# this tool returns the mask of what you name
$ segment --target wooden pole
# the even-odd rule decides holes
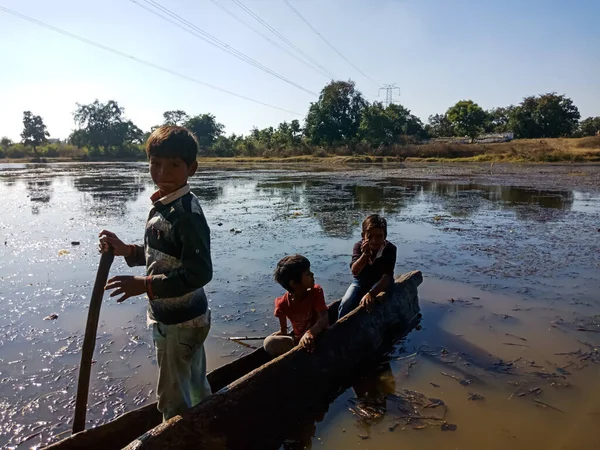
[[[73,425],[73,434],[85,430],[87,404],[92,360],[95,346],[97,330],[104,290],[108,277],[110,268],[114,259],[114,255],[111,248],[108,252],[102,253],[94,285],[89,308],[82,350],[76,397],[75,411]]]

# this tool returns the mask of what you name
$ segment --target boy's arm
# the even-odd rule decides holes
[[[390,245],[388,252],[386,252],[384,264],[383,269],[383,274],[381,278],[377,284],[371,289],[371,293],[375,296],[381,292],[385,291],[394,281],[394,272],[397,256],[397,248]]]
[[[131,267],[138,266],[142,266],[146,265],[146,260],[145,255],[144,246],[140,245],[136,245],[130,244],[132,245],[128,245],[130,252],[128,256],[125,256],[125,260],[128,266]]]
[[[279,321],[280,331],[277,333],[280,335],[287,335],[287,320],[285,315],[279,315],[278,317]]]
[[[107,252],[111,247],[115,256],[123,256],[130,267],[141,265],[145,265],[145,255],[143,246],[137,245],[127,245],[112,232],[107,230],[102,230],[99,234],[100,239],[99,246],[101,252]]]
[[[175,269],[167,274],[149,276],[147,280],[147,291],[150,298],[159,297],[164,298],[181,296],[204,286],[211,281],[213,273],[210,251],[210,231],[205,218],[203,214],[193,213],[186,213],[181,216],[174,225],[176,234],[182,246],[181,267]]]
[[[318,313],[318,318],[316,322],[307,332],[313,334],[311,335],[316,336],[326,329],[328,328],[329,317],[327,309]]]
[[[321,287],[316,293],[317,297],[315,300],[314,309],[318,315],[317,320],[313,326],[306,331],[314,336],[316,336],[327,328],[329,324],[329,319],[328,308],[325,302],[324,293]]]
[[[393,283],[393,277],[388,274],[384,274],[378,282],[373,286],[369,292],[372,296],[376,296],[380,293],[387,290],[386,289]]]
[[[366,251],[363,252],[363,241],[358,244],[357,242],[353,248],[353,253],[351,265],[351,271],[354,276],[358,276],[362,271],[367,264],[369,260],[370,254]]]

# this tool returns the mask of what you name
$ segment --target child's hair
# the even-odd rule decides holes
[[[287,256],[279,261],[274,272],[274,280],[288,291],[291,291],[290,282],[300,283],[303,275],[307,270],[310,270],[310,263],[308,259],[301,255],[297,254],[295,255]]]
[[[151,156],[165,158],[181,158],[188,166],[195,162],[198,154],[198,143],[193,133],[184,127],[176,126],[161,126],[153,131],[146,143],[146,152],[149,159]]]
[[[383,229],[384,233],[384,237],[387,237],[387,222],[385,218],[377,214],[372,214],[365,219],[362,224],[362,234],[366,234],[370,229],[377,228]]]

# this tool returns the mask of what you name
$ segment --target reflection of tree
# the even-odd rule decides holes
[[[532,189],[498,186],[488,187],[488,198],[493,201],[498,202],[502,202],[496,206],[502,209],[506,208],[514,211],[517,219],[522,220],[533,220],[541,222],[552,221],[564,216],[572,207],[574,202],[574,195],[572,191],[545,191]]]
[[[273,197],[278,197],[283,201],[306,207],[309,215],[314,216],[325,233],[331,236],[350,237],[358,225],[367,214],[378,213],[385,215],[395,214],[405,207],[407,197],[412,197],[413,193],[393,188],[371,184],[358,184],[346,181],[341,182],[321,180],[291,180],[287,179],[283,181],[261,183],[257,184],[257,189],[262,193],[266,193]]]
[[[102,211],[103,214],[116,215],[123,215],[126,211],[126,203],[135,201],[148,187],[148,180],[144,178],[138,170],[127,170],[131,168],[118,165],[113,168],[111,164],[109,167],[98,166],[84,172],[84,175],[76,176],[73,179],[73,186],[79,191],[87,194],[84,198],[84,208],[93,211]]]
[[[209,202],[217,200],[222,196],[224,192],[224,188],[222,186],[210,185],[203,185],[196,187],[192,186],[191,190],[200,200],[205,202]]]
[[[52,186],[52,179],[45,179],[43,180],[28,180],[26,186],[33,214],[39,214],[41,205],[49,203],[51,199],[53,191]]]
[[[506,186],[499,186],[475,184],[461,184],[430,181],[390,180],[390,184],[412,190],[421,196],[423,201],[429,202],[455,217],[469,217],[477,211],[485,207],[493,209],[509,209],[515,212],[517,219],[546,221],[555,219],[571,209],[574,201],[574,194],[570,191],[544,191]]]

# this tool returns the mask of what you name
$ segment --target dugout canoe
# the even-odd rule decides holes
[[[406,334],[414,327],[420,318],[417,287],[422,283],[422,272],[414,271],[396,278],[393,297],[378,303],[370,314],[360,307],[337,322],[338,300],[329,306],[330,329],[318,337],[314,354],[298,348],[272,360],[262,348],[210,372],[208,378],[214,394],[184,414],[163,423],[154,403],[129,412],[108,423],[79,433],[45,448],[49,450],[101,449],[108,450],[126,447],[130,450],[171,449],[228,449],[277,448],[297,423],[293,418],[307,417],[313,414],[355,373],[377,359],[385,345],[393,335]]]

